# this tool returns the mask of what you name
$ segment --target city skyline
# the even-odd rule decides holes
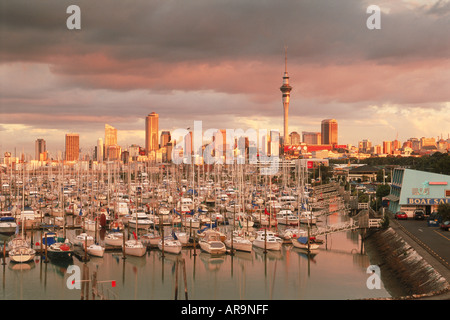
[[[81,30],[68,30],[66,26],[66,4],[56,1],[45,1],[39,4],[17,1],[4,3],[2,9],[5,13],[0,25],[3,44],[0,50],[0,152],[26,152],[34,155],[35,139],[44,139],[49,153],[64,151],[64,135],[70,131],[80,134],[80,148],[94,148],[99,137],[103,137],[106,122],[119,131],[117,144],[124,147],[134,144],[145,145],[145,116],[153,111],[160,115],[158,138],[162,132],[192,126],[194,121],[203,121],[205,128],[276,129],[283,133],[283,115],[279,88],[285,66],[285,45],[289,48],[289,81],[293,88],[289,111],[289,133],[318,132],[323,119],[335,119],[339,122],[338,143],[357,145],[360,140],[369,139],[375,144],[396,140],[405,141],[411,137],[447,138],[450,119],[450,77],[448,73],[450,46],[448,39],[450,5],[445,1],[424,2],[410,1],[393,2],[343,1],[336,5],[331,1],[316,3],[300,1],[279,3],[275,1],[256,5],[247,1],[231,2],[225,5],[212,1],[193,1],[188,4],[170,0],[164,3],[135,1],[135,7],[119,3],[114,5],[79,1],[82,14]],[[381,30],[370,30],[366,28],[367,6],[378,4],[381,10]]]

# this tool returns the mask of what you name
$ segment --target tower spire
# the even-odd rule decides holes
[[[288,124],[288,113],[290,97],[290,92],[292,88],[289,84],[289,77],[287,71],[287,46],[285,46],[285,70],[283,78],[283,83],[280,89],[282,93],[282,98],[284,113],[284,145],[289,145]]]
[[[287,46],[285,45],[284,49],[285,47],[285,73],[287,73]]]

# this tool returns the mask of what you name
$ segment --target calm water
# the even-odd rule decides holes
[[[366,283],[369,276],[365,271],[370,264],[369,254],[361,254],[361,241],[358,233],[350,231],[319,237],[325,241],[317,255],[308,257],[305,253],[291,245],[284,245],[281,252],[269,252],[265,255],[262,250],[255,249],[252,253],[237,252],[234,256],[228,255],[213,257],[198,248],[195,256],[193,248],[183,249],[181,255],[176,256],[166,253],[164,259],[158,249],[148,250],[146,256],[122,258],[122,252],[105,252],[104,258],[91,258],[87,265],[90,275],[97,271],[97,281],[115,280],[117,285],[113,288],[110,282],[99,284],[99,290],[110,299],[129,300],[153,299],[173,300],[175,296],[175,274],[177,258],[185,258],[188,300],[256,300],[331,299],[335,300],[386,297],[391,297],[382,282],[381,289],[368,289]],[[1,300],[35,300],[66,299],[77,300],[81,299],[81,290],[67,288],[66,283],[68,277],[67,270],[68,265],[56,265],[51,262],[45,263],[37,256],[32,264],[18,265],[10,262],[6,258],[6,265],[0,265],[2,271]],[[185,296],[182,269],[180,264],[178,299],[184,300]],[[348,218],[343,216],[334,215],[326,218],[328,224],[338,223]],[[84,264],[74,257],[72,262],[83,270]]]

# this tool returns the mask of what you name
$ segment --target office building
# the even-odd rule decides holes
[[[329,145],[334,145],[338,144],[338,124],[336,120],[334,119],[326,119],[322,121],[321,126],[321,140],[322,144]]]
[[[151,151],[155,151],[159,149],[159,139],[158,135],[159,115],[154,112],[152,112],[146,117],[145,128],[145,145],[147,156]]]
[[[302,132],[302,142],[308,145],[320,145],[321,143],[321,133],[319,132],[304,132],[306,131]]]
[[[35,142],[35,160],[40,161],[45,161],[47,157],[46,156],[46,141],[43,139],[37,139]]]
[[[72,133],[70,134],[66,134],[65,137],[65,160],[68,161],[77,161],[79,158],[79,134],[76,134]]]

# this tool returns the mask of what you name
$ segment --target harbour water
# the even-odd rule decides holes
[[[99,298],[122,300],[174,300],[178,287],[177,300],[204,300],[340,300],[391,297],[383,282],[379,288],[371,288],[366,284],[371,274],[366,273],[370,264],[370,252],[365,252],[361,245],[361,238],[358,231],[346,231],[319,237],[324,241],[317,254],[311,256],[290,244],[284,244],[281,252],[266,252],[256,248],[251,252],[237,252],[233,255],[212,256],[198,249],[184,248],[180,255],[164,254],[157,248],[148,249],[146,255],[142,257],[123,256],[122,251],[107,251],[102,258],[91,257],[86,264],[75,256],[72,262],[58,265],[50,261],[46,263],[43,257],[37,255],[33,262],[26,264],[15,264],[7,258],[2,266],[2,284],[0,290],[0,297],[4,300],[70,300],[91,299],[92,284],[87,290],[68,287],[68,279],[72,274],[67,271],[70,265],[78,266],[83,272],[87,269],[89,275],[84,277],[90,280],[95,273]],[[323,218],[325,224],[334,224],[350,219],[345,215],[337,213]],[[81,230],[67,230],[68,238]],[[185,261],[185,267],[179,262],[177,275],[177,258]],[[35,231],[34,239],[39,239],[41,231]],[[29,230],[26,235],[30,239],[31,235]]]

